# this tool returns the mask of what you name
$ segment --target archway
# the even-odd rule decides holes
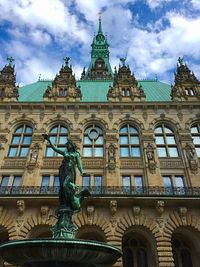
[[[76,238],[80,239],[93,240],[102,242],[106,242],[106,238],[104,232],[98,227],[94,226],[90,226],[86,225],[86,226],[81,227],[78,231],[76,235]]]
[[[156,263],[157,256],[156,253],[156,243],[154,238],[150,232],[146,229],[141,227],[142,228],[133,228],[128,230],[124,235],[122,240],[123,262],[123,267],[153,267],[157,266]]]
[[[193,229],[189,227],[181,227],[177,229],[176,229],[172,236],[172,249],[175,267],[189,267],[187,266],[194,267],[199,266],[200,256],[200,233],[196,230]]]

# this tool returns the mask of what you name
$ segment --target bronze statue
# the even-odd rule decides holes
[[[44,139],[48,141],[52,149],[63,156],[63,160],[61,165],[59,169],[59,178],[60,188],[59,195],[60,205],[63,206],[71,208],[74,211],[79,211],[80,209],[80,205],[84,197],[90,195],[89,191],[85,187],[81,192],[77,193],[78,187],[77,189],[76,182],[76,167],[78,168],[81,175],[83,175],[83,170],[82,165],[80,159],[80,154],[77,150],[76,146],[72,141],[68,139],[68,141],[66,144],[66,149],[64,150],[57,148],[51,141],[49,136],[45,134],[43,134]]]

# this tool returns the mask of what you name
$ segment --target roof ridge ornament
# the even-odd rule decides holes
[[[182,66],[184,63],[184,57],[180,58],[182,57],[179,57],[178,60],[179,65]]]
[[[122,61],[122,66],[124,67],[125,66],[125,62],[127,58],[125,56],[124,58],[120,58],[121,63]]]
[[[12,66],[12,62],[16,61],[15,60],[12,56],[8,57],[10,56],[7,56],[8,65],[11,66]]]
[[[63,58],[65,65],[63,66],[67,66],[67,68],[70,60],[70,58],[69,57],[65,57]]]

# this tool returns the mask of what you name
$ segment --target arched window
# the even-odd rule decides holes
[[[200,157],[200,124],[196,124],[192,126],[191,129],[191,133],[192,137],[196,152],[198,157]]]
[[[130,238],[123,242],[123,267],[148,267],[147,250],[147,248],[145,242],[144,242],[139,239],[134,238]]]
[[[25,157],[28,155],[29,149],[31,143],[32,135],[33,132],[32,127],[29,126],[25,124],[18,127],[13,134],[11,143],[9,149],[8,153],[8,157]]]
[[[64,126],[60,124],[56,125],[57,126],[52,127],[49,133],[50,139],[53,144],[57,147],[62,149],[62,147],[64,151],[65,147],[66,142],[67,144],[68,133],[68,129]],[[61,155],[57,153],[51,148],[49,144],[47,144],[46,151],[46,156],[48,157],[52,157],[61,156]]]
[[[172,241],[172,246],[174,261],[175,267],[193,267],[191,252],[189,247],[187,243],[181,239],[174,237]]]
[[[129,124],[128,124],[120,128],[120,156],[123,157],[139,157],[141,156],[140,147],[139,135],[137,129],[131,125]]]
[[[103,131],[100,127],[94,124],[92,124],[86,128],[84,132],[83,149],[83,157],[103,157],[104,155],[104,146]]]
[[[175,136],[172,130],[167,126],[163,124],[157,127],[156,126],[155,133],[156,145],[157,147],[158,157],[178,157],[178,151],[176,143]]]

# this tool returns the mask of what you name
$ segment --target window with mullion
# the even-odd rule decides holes
[[[155,129],[155,135],[158,157],[162,158],[163,157],[179,157],[174,133],[173,132],[169,127],[163,124],[162,124]]]
[[[120,156],[123,157],[139,157],[141,156],[140,149],[140,144],[138,132],[136,128],[128,124],[120,128]]]
[[[28,156],[29,148],[31,143],[32,135],[32,128],[29,126],[24,124],[24,125],[21,126],[17,128],[13,134],[11,143],[9,149],[8,153],[8,157],[26,157]]]
[[[194,125],[191,128],[191,133],[193,141],[193,145],[194,144],[197,156],[200,157],[200,125],[199,123]]]
[[[50,139],[51,141],[55,146],[64,150],[67,142],[68,134],[68,129],[62,125],[61,124],[55,125],[57,126],[52,127],[49,133]],[[57,153],[51,148],[49,144],[47,144],[46,151],[46,156],[49,157],[56,157],[61,156],[61,155]]]
[[[84,133],[83,146],[83,157],[103,157],[104,155],[104,141],[103,130],[98,126],[94,124],[85,129]]]

